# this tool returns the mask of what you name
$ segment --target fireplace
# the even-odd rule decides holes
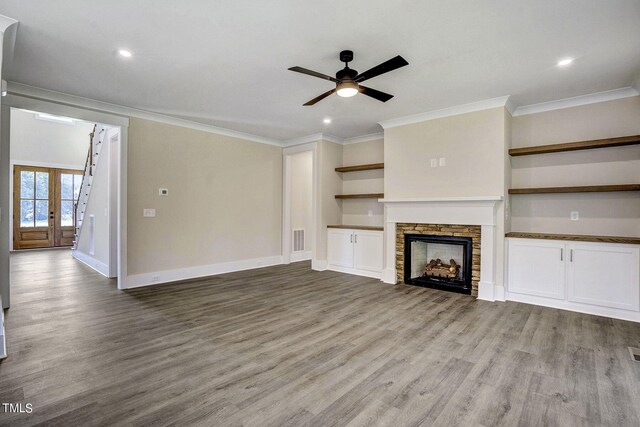
[[[404,234],[404,283],[466,294],[472,294],[472,254],[473,242],[471,237],[418,234]]]

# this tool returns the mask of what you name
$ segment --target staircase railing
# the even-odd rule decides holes
[[[76,249],[88,200],[91,188],[91,184],[99,156],[101,145],[105,139],[106,131],[106,127],[97,125],[94,125],[94,129],[90,135],[90,142],[82,179],[77,200],[74,209],[74,235],[75,235],[73,248]]]

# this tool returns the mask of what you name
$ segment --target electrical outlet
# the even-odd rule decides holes
[[[439,166],[444,167],[446,163],[446,159],[443,157],[441,158],[439,158]]]
[[[368,210],[368,217],[372,217],[373,216],[373,212],[372,210]]]
[[[159,195],[162,196],[168,196],[169,192],[168,194],[168,189],[164,188],[160,188],[159,191]]]
[[[432,168],[437,167],[437,159],[433,158],[435,159],[431,159],[430,163]]]
[[[151,282],[158,282],[160,280],[160,276],[159,275],[155,275],[151,277]]]
[[[143,217],[154,217],[156,216],[156,212],[155,209],[150,209],[147,208],[143,209]]]
[[[579,212],[577,211],[572,211],[570,215],[571,222],[572,221],[578,221],[579,219]]]

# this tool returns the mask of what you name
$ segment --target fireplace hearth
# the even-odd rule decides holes
[[[404,234],[404,282],[408,284],[467,294],[472,294],[472,239],[468,237],[415,234]]]

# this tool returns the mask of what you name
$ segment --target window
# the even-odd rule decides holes
[[[79,174],[72,174],[60,173],[61,187],[61,226],[74,226],[75,205],[78,199],[83,176]]]

